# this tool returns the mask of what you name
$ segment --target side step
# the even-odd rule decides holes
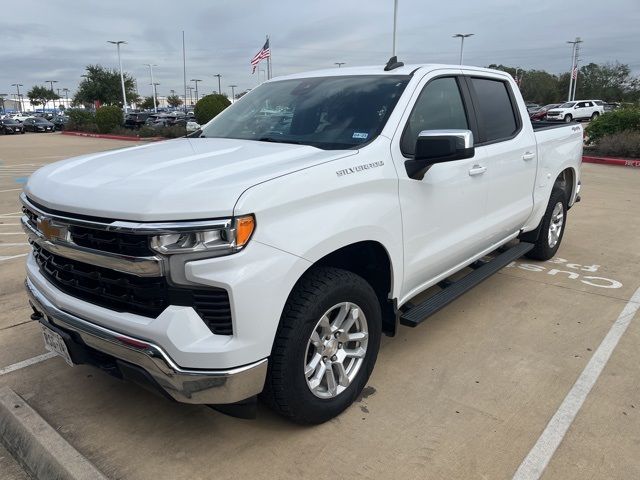
[[[450,281],[446,280],[439,283],[443,290],[421,303],[413,306],[401,314],[400,319],[400,323],[405,326],[414,327],[418,325],[451,302],[498,271],[513,261],[517,259],[535,247],[532,243],[520,242],[497,256],[490,261],[486,262],[476,262],[469,266],[475,269],[461,279],[456,281]]]

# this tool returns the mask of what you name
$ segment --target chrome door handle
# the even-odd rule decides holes
[[[531,152],[526,152],[522,155],[522,159],[526,161],[527,161],[531,160],[535,158],[535,153]]]
[[[480,175],[486,172],[487,168],[483,166],[476,164],[468,172],[470,176]]]

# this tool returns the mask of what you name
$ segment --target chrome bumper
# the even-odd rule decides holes
[[[252,364],[225,370],[190,370],[181,368],[159,347],[150,342],[118,333],[89,322],[59,309],[37,290],[28,278],[25,283],[27,292],[33,308],[43,315],[46,321],[63,330],[76,332],[87,346],[116,358],[137,366],[145,370],[167,394],[179,402],[197,404],[227,404],[239,402],[260,393],[264,385],[267,369],[267,358]]]

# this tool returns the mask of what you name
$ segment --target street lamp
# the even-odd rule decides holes
[[[152,64],[144,64],[149,67],[151,80],[151,85],[153,86],[153,90],[152,94],[153,96],[154,112],[157,113],[157,106],[155,92],[155,86],[153,74],[153,67],[158,65]]]
[[[235,100],[235,89],[238,85],[233,84],[228,86],[232,89],[232,102],[236,101]]]
[[[339,67],[337,68],[342,68],[340,67],[346,63],[347,62],[335,62],[333,63]]]
[[[156,101],[160,101],[159,100],[157,96],[157,87],[158,85],[159,87],[160,83],[156,82],[152,84],[153,88],[154,101],[154,105]],[[157,113],[157,110],[156,111]]]
[[[124,78],[123,74],[121,58],[120,51],[120,45],[128,43],[125,41],[109,41],[107,42],[116,45],[119,65],[120,74],[122,91],[123,97],[123,105],[125,114],[128,113],[126,94]]]
[[[474,35],[473,33],[469,33],[465,34],[457,33],[452,36],[452,38],[461,38],[460,55],[459,64],[462,65],[463,61],[463,59],[464,39]]]
[[[212,76],[219,78],[218,79],[218,83],[219,87],[218,92],[221,96],[221,74],[216,74]]]
[[[2,106],[2,112],[3,114],[6,113],[4,99],[4,98],[9,95],[5,93],[1,93],[3,94],[0,94],[0,99]]]
[[[69,101],[68,97],[69,89],[67,88],[63,88],[62,90],[65,94],[65,100],[66,108],[69,108]]]
[[[50,89],[52,94],[55,94],[53,86],[53,83],[58,83],[58,81],[54,80],[46,80],[45,83],[50,83]],[[43,106],[43,114],[46,107],[46,102],[47,104],[46,100],[45,103]],[[54,110],[55,108],[55,102],[53,99],[52,101],[54,104]]]
[[[22,99],[20,93],[19,87],[23,86],[23,84],[16,83],[11,85],[12,86],[16,87],[17,91],[17,96],[19,103],[20,112],[23,112],[24,110],[23,104],[22,103]]]
[[[191,79],[190,81],[195,83],[195,102],[197,103],[199,98],[198,91],[198,82],[200,82],[203,80],[199,79]]]
[[[189,105],[193,106],[193,102],[192,93],[194,89],[192,86],[188,85],[187,88],[189,95]],[[185,105],[186,103],[186,97],[185,99]]]

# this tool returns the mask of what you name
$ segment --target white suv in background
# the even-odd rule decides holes
[[[567,122],[571,122],[573,120],[578,120],[593,119],[604,112],[604,108],[599,100],[583,100],[579,101],[574,101],[565,103],[560,106],[549,111],[546,116],[548,120],[559,120]]]

